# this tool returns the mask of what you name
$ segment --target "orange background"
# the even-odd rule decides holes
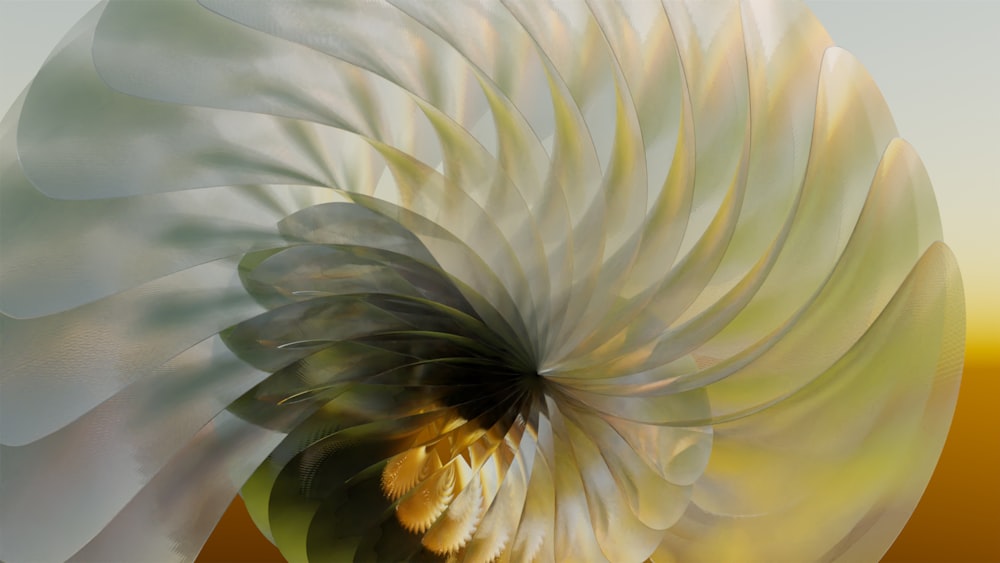
[[[1000,403],[1000,345],[1000,335],[970,334],[957,409],[942,456],[923,498],[906,526],[882,561],[886,563],[1000,563]],[[241,498],[237,497],[227,511],[200,554],[197,563],[279,563],[284,561],[277,549],[261,535],[251,521]]]

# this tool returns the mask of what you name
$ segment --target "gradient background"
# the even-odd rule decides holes
[[[837,44],[851,51],[865,65],[886,97],[900,132],[919,152],[934,184],[947,243],[958,257],[965,287],[967,308],[967,338],[966,361],[956,414],[939,464],[920,504],[883,562],[1000,563],[1000,0],[870,1],[812,0],[808,2]],[[5,112],[67,30],[97,1],[93,0],[0,0],[0,112]],[[252,525],[241,500],[237,497],[201,553],[198,562],[282,562],[278,552]]]

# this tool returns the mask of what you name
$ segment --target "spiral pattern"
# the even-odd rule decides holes
[[[962,363],[964,309],[959,271],[942,237],[930,181],[912,147],[900,139],[882,97],[861,65],[833,43],[804,5],[788,2],[538,2],[533,0],[277,2],[258,0],[125,1],[99,5],[65,38],[3,121],[0,137],[0,299],[3,369],[0,402],[0,560],[162,561],[192,560],[239,489],[259,529],[292,561],[747,561],[874,560],[884,553],[914,508],[939,455],[954,407]]]

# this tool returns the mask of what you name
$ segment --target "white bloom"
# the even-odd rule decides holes
[[[858,62],[836,47],[804,5],[788,2],[555,2],[520,1],[287,3],[259,0],[204,0],[169,2],[110,1],[87,16],[65,39],[3,122],[0,140],[0,301],[3,369],[0,399],[0,560],[192,560],[240,487],[256,523],[290,560],[450,558],[469,561],[569,561],[876,560],[890,546],[928,482],[951,419],[961,371],[964,323],[961,285],[951,252],[944,246],[929,180],[912,148],[899,138],[879,92]]]

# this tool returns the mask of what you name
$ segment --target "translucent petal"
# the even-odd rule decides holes
[[[913,148],[900,138],[884,101],[860,62],[834,45],[814,16],[799,2],[416,1],[408,0],[279,3],[262,0],[109,1],[88,15],[61,43],[0,125],[0,356],[0,560],[192,561],[238,489],[257,527],[289,560],[568,561],[877,560],[898,533],[930,477],[953,411],[962,359],[964,318],[960,276],[941,230],[930,182]]]

